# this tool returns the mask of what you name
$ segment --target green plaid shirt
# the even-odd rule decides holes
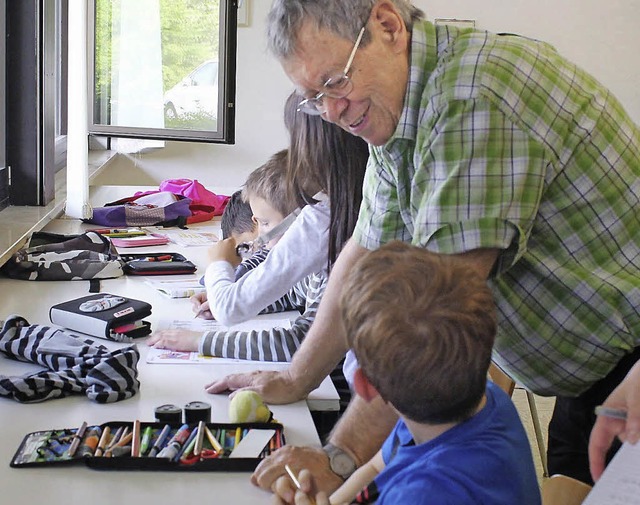
[[[613,96],[589,75],[557,54],[550,45],[524,38],[434,25],[423,20],[414,25],[411,46],[411,65],[404,109],[393,137],[383,147],[372,147],[364,188],[364,199],[354,237],[361,246],[371,249],[396,238],[440,253],[456,253],[484,247],[502,249],[491,285],[498,307],[499,328],[493,359],[523,385],[539,394],[576,396],[605,375],[640,342],[640,131]]]

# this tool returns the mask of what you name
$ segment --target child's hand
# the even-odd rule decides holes
[[[273,487],[274,495],[272,502],[275,505],[289,504],[300,505],[331,505],[325,493],[316,491],[316,487],[311,473],[307,470],[303,470],[298,474],[298,478],[301,488],[297,489],[288,475],[284,475],[278,479]]]
[[[192,308],[193,313],[198,317],[209,320],[216,319],[210,310],[209,304],[206,293],[199,293],[190,297],[189,301],[191,302]]]
[[[202,336],[202,332],[197,332],[181,329],[170,329],[155,332],[147,341],[147,344],[151,347],[187,352],[198,351],[199,341]]]
[[[230,238],[217,242],[210,247],[208,251],[209,260],[210,262],[219,261],[225,261],[231,264],[235,268],[240,264],[241,260],[236,251],[236,242],[234,238],[230,237]]]

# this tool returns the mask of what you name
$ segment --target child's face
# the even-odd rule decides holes
[[[253,231],[240,233],[232,233],[231,236],[235,240],[236,244],[242,244],[240,243],[250,242],[257,238],[258,234],[257,227],[254,227]]]
[[[253,214],[253,219],[257,226],[258,235],[262,235],[270,230],[281,222],[285,217],[264,199],[260,197],[250,197],[249,201]],[[274,246],[278,239],[274,239],[267,244],[268,249]]]

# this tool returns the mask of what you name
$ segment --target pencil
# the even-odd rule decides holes
[[[97,457],[99,457],[103,455],[109,439],[110,433],[110,427],[106,426],[103,431],[94,455]]]
[[[298,490],[302,490],[300,483],[298,479],[288,464],[285,464],[285,469],[291,479]],[[311,496],[308,496],[309,500],[311,504],[312,505],[316,505],[315,499]]]
[[[84,436],[87,427],[87,423],[85,420],[75,434],[71,445],[69,449],[69,457],[73,457],[77,450],[81,441]]]
[[[140,420],[135,419],[133,424],[132,435],[131,457],[140,457]]]
[[[205,425],[205,433],[213,449],[221,456],[223,455],[224,451],[223,447],[220,444],[211,431],[208,426]]]
[[[194,456],[199,456],[202,450],[203,443],[205,432],[206,425],[204,421],[200,420],[198,425],[197,432],[197,436],[193,452]]]

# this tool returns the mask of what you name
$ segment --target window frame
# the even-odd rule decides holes
[[[236,70],[237,4],[236,0],[220,0],[219,51],[218,83],[219,89],[218,110],[220,114],[218,121],[219,127],[217,131],[188,129],[132,127],[97,124],[94,113],[95,93],[95,73],[96,27],[95,23],[96,13],[96,0],[92,0],[89,4],[88,46],[89,72],[89,101],[88,107],[89,119],[89,135],[105,137],[116,137],[168,141],[180,141],[231,144],[235,144],[235,114]]]

